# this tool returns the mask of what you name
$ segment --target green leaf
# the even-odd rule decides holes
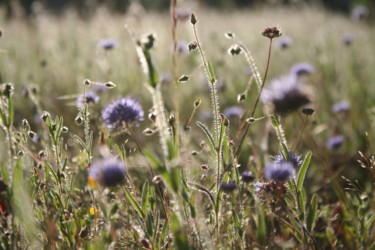
[[[143,49],[142,50],[147,64],[148,70],[148,78],[150,86],[151,86],[154,88],[156,87],[159,81],[159,79],[157,71],[153,64],[151,54],[149,50],[145,48]]]
[[[160,170],[164,170],[163,173],[166,169],[160,161],[151,153],[145,150],[144,153],[150,164],[155,168]]]
[[[215,144],[212,134],[209,130],[207,126],[204,124],[198,121],[196,124],[201,128],[207,137],[209,141],[209,144],[212,150],[215,151]]]
[[[123,189],[128,200],[133,207],[137,213],[141,218],[145,218],[145,215],[140,207],[134,198],[129,191],[125,188]]]
[[[318,208],[317,197],[315,193],[312,198],[312,199],[309,211],[307,218],[306,227],[308,232],[311,232],[314,226],[317,216],[317,206]]]
[[[289,151],[287,147],[284,143],[281,143],[282,147],[282,151],[283,157],[286,161],[290,161]]]
[[[1,176],[3,179],[7,184],[11,182],[10,181],[7,168],[5,165],[0,165]]]
[[[266,239],[266,226],[265,219],[263,211],[258,211],[258,216],[257,231],[257,237],[260,242],[264,245],[267,244]]]
[[[8,116],[9,114],[7,125],[8,127],[12,126],[13,122],[14,115],[14,111],[13,102],[11,98],[9,98],[8,101]]]
[[[312,155],[312,154],[310,151],[306,156],[300,169],[298,173],[297,180],[297,191],[301,191],[303,184],[307,171],[307,170],[309,166]]]
[[[119,208],[119,203],[115,202],[117,203],[114,203],[110,211],[110,216],[114,215],[118,210]]]
[[[174,245],[174,249],[182,250],[186,250],[190,249],[185,232],[181,226],[180,223],[176,214],[172,213],[170,219],[171,230],[173,234]]]
[[[142,189],[142,210],[145,215],[147,213],[147,209],[149,201],[149,185],[148,181],[146,181],[143,186]]]

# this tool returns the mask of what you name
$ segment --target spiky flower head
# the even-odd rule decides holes
[[[308,75],[312,74],[314,71],[314,67],[309,63],[305,62],[301,62],[293,65],[290,70],[290,73],[297,76]]]
[[[254,181],[255,179],[254,175],[251,173],[253,172],[247,171],[241,174],[241,176],[242,180],[247,183]]]
[[[282,32],[280,28],[275,26],[269,26],[271,27],[267,27],[260,33],[264,36],[269,38],[270,39],[277,38],[275,37],[280,37],[282,34]]]
[[[106,50],[111,50],[115,48],[116,46],[117,48],[117,41],[116,41],[113,39],[107,38],[109,39],[103,39],[98,42],[98,46],[103,49]]]
[[[294,75],[287,75],[275,79],[270,82],[269,87],[263,90],[261,97],[262,101],[267,104],[271,104],[275,113],[279,113],[283,114],[294,111],[307,104],[311,101],[308,87],[299,81],[298,77]]]
[[[94,104],[98,103],[100,98],[99,97],[97,94],[91,91],[88,92],[84,94],[79,95],[76,101],[76,105],[78,108],[82,108],[84,106],[85,102],[88,104]]]
[[[143,120],[144,112],[141,106],[137,100],[129,97],[120,99],[109,105],[102,111],[102,118],[110,130],[114,130],[121,127],[131,125],[136,122]]]
[[[337,149],[342,146],[342,145],[344,141],[344,137],[341,135],[338,135],[334,136],[328,139],[327,144],[326,142],[326,147],[329,149],[333,150]]]
[[[93,162],[93,163],[89,171],[89,177],[88,175],[89,184],[93,184],[97,183],[105,187],[112,187],[117,185],[124,181],[125,177],[125,172],[126,168],[124,163],[118,159],[114,157],[109,157]]]
[[[280,181],[282,182],[290,179],[294,177],[295,171],[293,164],[290,162],[285,162],[285,161],[280,163],[274,162],[266,164],[265,171],[264,169],[264,174],[265,178],[269,180]]]
[[[284,159],[284,157],[280,154],[273,157],[274,163],[279,164],[286,162],[290,162],[295,168],[299,167],[302,163],[302,159],[301,161],[302,156],[300,154],[299,156],[291,152],[288,152],[289,155],[288,156],[289,159],[288,160]]]

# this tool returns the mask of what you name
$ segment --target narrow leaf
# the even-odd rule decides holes
[[[211,133],[206,125],[198,121],[196,124],[201,128],[206,135],[209,141],[209,144],[212,150],[215,150],[216,146],[215,148],[215,143],[213,137]]]
[[[318,204],[317,201],[317,197],[315,193],[312,198],[311,204],[307,218],[306,227],[308,232],[311,232],[314,227],[315,222],[317,217],[317,208]]]
[[[149,185],[148,181],[146,181],[143,186],[142,191],[142,210],[145,215],[147,212],[148,203],[149,199]]]
[[[136,201],[130,193],[125,187],[124,189],[123,189],[128,200],[131,204],[137,213],[141,218],[145,218],[145,215]]]
[[[312,155],[312,154],[310,151],[306,156],[300,169],[298,173],[297,180],[297,191],[301,191],[303,184],[307,171],[307,170],[309,166]]]

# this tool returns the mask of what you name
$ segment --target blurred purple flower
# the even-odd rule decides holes
[[[274,112],[279,113],[285,113],[293,111],[309,103],[310,99],[307,86],[306,86],[298,80],[298,77],[294,75],[288,75],[273,79],[270,83],[268,88],[264,89],[262,93],[261,98],[264,103],[273,104]]]
[[[352,10],[351,15],[352,19],[356,20],[360,20],[363,19],[369,15],[369,11],[367,7],[363,5],[356,5]]]
[[[329,138],[326,144],[326,147],[329,149],[333,150],[337,149],[342,146],[342,145],[344,141],[344,137],[341,135],[336,135],[338,136],[334,136],[330,138]]]
[[[272,163],[268,163],[265,168],[264,173],[265,178],[269,180],[282,181],[282,182],[290,179],[294,177],[295,172],[293,164],[290,162],[284,162],[278,163],[274,162]]]
[[[181,55],[185,55],[189,53],[188,47],[188,43],[185,41],[178,41],[176,48],[177,53]]]
[[[335,113],[345,112],[349,111],[350,107],[350,102],[349,102],[345,100],[338,102],[333,105],[332,107],[332,111]]]
[[[84,96],[83,94],[79,95],[76,101],[76,106],[79,108],[83,108],[86,101],[87,104],[95,104],[99,102],[99,96],[94,93],[95,92],[90,91],[85,94],[85,99],[84,101]]]
[[[125,125],[130,125],[135,122],[143,120],[144,112],[141,106],[137,100],[129,97],[118,100],[112,104],[108,105],[102,112],[102,118],[106,124],[109,129],[112,130],[119,128]]]
[[[309,75],[313,73],[314,71],[314,67],[309,63],[305,62],[301,62],[293,65],[290,70],[290,73],[296,75],[296,76]]]
[[[251,173],[253,172],[247,171],[241,174],[241,176],[242,180],[247,183],[250,182],[254,181],[255,179],[254,175]]]
[[[225,192],[229,193],[234,191],[237,187],[237,184],[234,181],[230,182],[223,183],[220,185],[220,189],[224,191]]]
[[[98,42],[98,46],[106,50],[110,50],[116,47],[117,47],[117,41],[116,41],[113,39],[107,38],[109,39],[103,39]]]
[[[283,36],[278,39],[276,44],[277,48],[281,49],[285,49],[290,47],[293,43],[293,41],[291,37],[285,35]]]
[[[350,33],[345,33],[342,38],[342,42],[346,45],[348,46],[352,44],[354,39],[354,35]]]
[[[273,157],[274,163],[279,164],[280,164],[284,162],[288,162],[292,163],[292,165],[296,168],[300,166],[302,163],[302,159],[301,161],[302,156],[301,155],[297,156],[297,155],[291,152],[288,152],[289,156],[289,161],[286,161],[282,155],[280,154]]]
[[[125,171],[126,169],[124,163],[118,159],[113,157],[109,157],[98,161],[94,161],[89,171],[89,177],[101,185],[105,187],[111,187],[121,183],[125,178]]]
[[[177,9],[176,12],[176,16],[177,20],[181,21],[184,22],[182,21],[187,21],[190,17],[191,13],[192,12],[185,9]]]
[[[168,84],[172,82],[173,81],[173,77],[171,73],[167,72],[163,72],[162,74],[161,72],[160,82],[163,84]]]
[[[223,113],[226,117],[230,119],[230,118],[241,117],[244,112],[243,108],[242,108],[238,106],[233,106],[226,108],[223,112]]]

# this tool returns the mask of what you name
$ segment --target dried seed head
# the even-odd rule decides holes
[[[239,55],[241,52],[241,47],[237,45],[235,45],[231,46],[228,50],[228,53],[233,56],[235,55]]]
[[[67,133],[69,131],[68,127],[64,126],[62,128],[62,133]]]
[[[179,77],[178,82],[187,82],[189,78],[189,76],[185,75],[181,75],[183,76]]]
[[[83,122],[83,117],[79,115],[75,118],[75,122],[77,125],[81,125]]]
[[[209,168],[207,164],[202,164],[201,167],[202,170],[208,170]]]
[[[282,34],[282,32],[280,28],[275,26],[271,27],[272,26],[268,27],[267,27],[260,33],[264,36],[269,38],[270,39],[277,38],[275,37],[280,37]]]
[[[192,51],[196,49],[198,45],[197,44],[196,42],[191,42],[188,46],[189,51]]]
[[[14,90],[14,87],[12,83],[4,83],[3,85],[2,83],[1,90],[1,95],[5,96],[9,98],[11,98],[9,97],[13,94]]]
[[[246,94],[242,94],[244,93],[240,94],[237,96],[237,102],[240,103],[246,100]]]
[[[87,86],[91,84],[91,81],[89,79],[85,79],[83,83],[83,84]]]
[[[109,81],[110,82],[106,82],[105,85],[107,88],[111,89],[116,87],[116,86],[113,82]]]
[[[196,108],[200,106],[201,102],[201,99],[199,98],[197,98],[194,103],[194,107]]]
[[[156,113],[152,112],[150,112],[148,116],[149,120],[154,123],[156,122],[156,117],[157,117]]]
[[[232,32],[226,32],[225,35],[226,38],[231,39],[235,37],[235,34]]]
[[[314,109],[311,107],[310,107],[306,106],[308,107],[303,107],[302,109],[302,113],[308,116],[312,115],[314,113]]]
[[[176,120],[174,115],[172,113],[169,118],[168,122],[171,127],[174,127],[175,125]]]
[[[159,182],[163,179],[161,177],[157,175],[158,176],[156,176],[152,179],[152,183],[156,184],[161,183]]]

